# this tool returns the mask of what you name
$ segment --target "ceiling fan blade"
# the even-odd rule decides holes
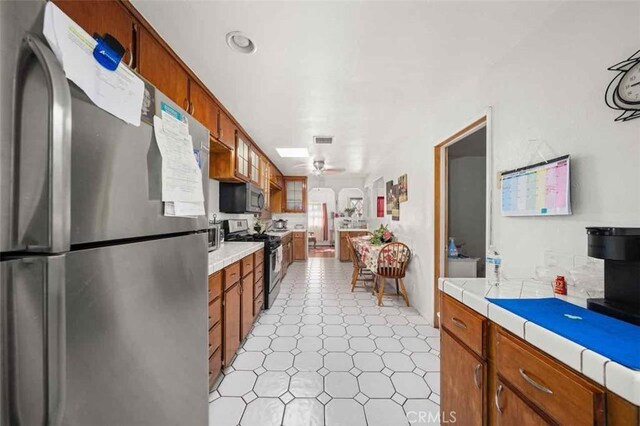
[[[322,171],[338,173],[346,171],[346,169],[344,168],[337,168],[330,167],[326,168]]]

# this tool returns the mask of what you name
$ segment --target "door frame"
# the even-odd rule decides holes
[[[489,107],[481,116],[439,143],[434,148],[434,286],[434,314],[433,323],[435,327],[439,327],[440,293],[438,283],[440,276],[446,276],[447,269],[446,260],[446,239],[448,228],[448,153],[447,148],[457,142],[482,128],[486,128],[486,222],[485,226],[487,247],[492,244],[493,231],[491,218],[492,212],[493,186],[493,154],[492,143],[491,108]]]

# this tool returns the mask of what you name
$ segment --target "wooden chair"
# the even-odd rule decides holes
[[[409,305],[408,298],[403,280],[406,273],[406,268],[411,257],[411,251],[405,244],[398,242],[394,242],[384,245],[378,256],[378,265],[377,270],[373,272],[375,276],[374,287],[374,292],[377,288],[378,306],[382,305],[382,300],[384,293],[385,279],[389,278],[395,280],[397,295],[401,293],[408,307]]]
[[[360,259],[358,254],[354,247],[351,237],[347,234],[347,245],[353,265],[354,270],[353,271],[351,285],[351,291],[353,292],[356,285],[358,281],[362,281],[364,286],[364,282],[369,281],[373,281],[372,273]]]

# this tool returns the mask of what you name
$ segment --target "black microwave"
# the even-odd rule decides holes
[[[228,183],[220,182],[220,211],[226,213],[260,213],[264,207],[264,194],[262,189],[254,185],[247,183],[235,184],[237,183]]]

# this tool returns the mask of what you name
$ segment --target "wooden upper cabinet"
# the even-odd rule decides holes
[[[249,174],[250,179],[253,184],[261,187],[261,181],[260,183],[261,178],[260,173],[260,156],[256,150],[253,146],[249,145],[249,164],[250,176]]]
[[[116,38],[121,45],[125,48],[125,53],[122,60],[130,66],[135,66],[133,55],[135,51],[134,44],[134,22],[133,18],[129,13],[120,3],[115,1],[93,0],[82,1],[54,0],[54,3],[66,14],[92,36],[96,33],[102,36],[107,33]]]
[[[217,138],[218,126],[218,108],[212,97],[198,84],[194,81],[190,81],[189,87],[190,112],[194,118],[204,125],[209,130],[212,137]]]
[[[220,110],[219,113],[219,129],[217,138],[222,144],[226,146],[230,149],[235,149],[236,145],[235,136],[236,131],[236,127],[234,123],[228,115],[224,111]]]
[[[138,32],[139,42],[138,56],[139,56],[138,70],[142,76],[181,107],[187,110],[189,109],[188,98],[188,93],[189,77],[186,71],[162,45],[144,28],[140,28]]]
[[[297,213],[302,213],[306,212],[307,186],[307,177],[284,177],[285,204],[284,206],[286,212]]]
[[[236,169],[235,173],[237,177],[243,180],[248,181],[250,178],[250,169],[249,148],[249,144],[246,138],[238,132],[237,133],[235,150],[236,154]]]

